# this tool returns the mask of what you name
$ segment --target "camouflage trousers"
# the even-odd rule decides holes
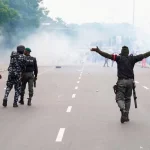
[[[122,80],[118,80],[117,83],[117,89],[116,98],[116,102],[117,102],[120,109],[120,110],[123,109],[124,109],[128,112],[129,112],[131,103],[131,99],[133,86],[133,79],[124,79]]]
[[[14,85],[15,93],[14,98],[14,102],[17,102],[21,93],[21,76],[19,73],[18,75],[9,73],[7,82],[6,83],[6,88],[4,98],[4,100],[8,100],[8,98],[9,94],[13,87]]]

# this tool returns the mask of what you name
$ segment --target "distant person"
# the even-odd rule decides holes
[[[24,97],[26,85],[28,82],[29,96],[27,104],[29,106],[31,106],[31,102],[33,95],[33,91],[34,81],[37,80],[38,70],[36,58],[31,56],[30,54],[31,50],[30,48],[26,48],[24,52],[24,53],[26,57],[27,64],[26,65],[26,69],[24,73],[23,71],[22,78],[21,94],[21,98],[19,102],[20,104],[24,105]]]
[[[118,78],[117,85],[116,97],[116,101],[120,109],[121,113],[121,120],[120,118],[121,123],[128,122],[129,120],[129,111],[130,109],[132,92],[134,84],[134,73],[133,71],[135,63],[144,59],[150,56],[150,51],[146,53],[135,56],[129,56],[129,50],[127,46],[123,46],[121,52],[122,53],[118,56],[116,55],[114,60],[114,56],[111,54],[109,54],[100,50],[97,46],[97,48],[92,48],[91,51],[95,51],[96,52],[102,56],[109,59],[116,61],[117,65],[117,74]]]
[[[108,62],[108,58],[105,58],[105,62],[103,67],[105,67],[106,63],[108,68],[109,67]]]
[[[23,51],[24,53],[25,47],[21,45],[17,47],[17,52],[13,51],[11,54],[10,59],[10,63],[8,69],[8,78],[6,84],[6,88],[4,97],[3,102],[3,106],[5,107],[7,106],[8,96],[10,92],[14,85],[15,93],[13,107],[18,107],[17,103],[18,101],[19,95],[20,97],[21,83],[21,75],[23,71],[24,71],[26,67],[26,63],[25,56],[23,56]]]
[[[146,67],[146,59],[143,59],[142,62],[142,68],[145,67]]]
[[[111,67],[113,67],[114,61],[115,60],[112,60],[112,64]],[[111,54],[113,55],[114,58],[116,54],[115,53]]]

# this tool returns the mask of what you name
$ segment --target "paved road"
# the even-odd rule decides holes
[[[150,69],[137,66],[135,69],[138,101],[138,109],[134,109],[134,105],[133,101],[130,116],[131,122],[124,124],[120,124],[120,112],[114,98],[115,98],[112,88],[116,81],[116,68],[103,68],[102,65],[89,65],[85,64],[85,66],[65,66],[61,69],[57,69],[52,67],[42,67],[39,69],[40,75],[38,79],[32,106],[30,108],[26,105],[15,108],[12,107],[13,101],[13,91],[10,95],[7,109],[0,106],[0,149],[3,150],[137,150],[139,149],[150,150],[150,116],[149,118],[150,110],[150,81],[149,79]],[[4,72],[2,81],[0,79],[0,98],[3,99],[5,84],[7,77],[7,72]]]

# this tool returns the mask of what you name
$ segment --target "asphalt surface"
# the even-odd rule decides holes
[[[84,64],[77,66],[63,66],[62,68],[48,67],[40,67],[37,85],[31,107],[26,106],[28,91],[26,91],[25,105],[17,108],[12,108],[14,92],[12,91],[9,97],[8,107],[4,108],[0,105],[0,149],[3,150],[137,150],[139,149],[150,150],[150,98],[150,82],[149,78],[150,70],[149,68],[142,68],[139,66],[135,67],[136,92],[137,92],[138,109],[134,109],[133,97],[132,100],[132,105],[130,115],[130,123],[120,124],[120,117],[121,115],[118,107],[115,101],[115,96],[112,88],[116,81],[116,67],[103,68],[101,64],[92,65]],[[7,76],[7,72],[2,72],[3,79],[0,80],[0,92],[1,104],[4,95]]]

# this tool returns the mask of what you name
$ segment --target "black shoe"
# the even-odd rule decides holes
[[[20,101],[18,102],[22,105],[24,105],[24,95],[21,94]]]
[[[31,106],[31,98],[28,98],[28,102],[27,105],[30,106]]]
[[[24,105],[24,101],[22,100],[21,100],[18,102],[22,105]]]
[[[15,101],[13,104],[13,107],[18,107],[18,105]]]
[[[6,101],[4,98],[2,106],[3,105],[5,107],[7,107],[7,99]]]
[[[121,120],[120,118],[121,123],[127,122],[128,120],[127,116],[127,112],[125,110],[121,110]]]

